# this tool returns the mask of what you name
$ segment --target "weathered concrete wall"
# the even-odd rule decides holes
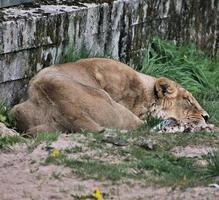
[[[203,48],[214,54],[218,46],[219,15],[218,17],[219,7],[218,0],[117,0],[112,3],[94,4],[86,4],[82,7],[74,6],[68,6],[44,5],[39,8],[35,7],[26,8],[7,8],[0,10],[0,99],[5,99],[10,103],[16,103],[22,95],[29,78],[42,68],[58,62],[63,52],[71,47],[79,50],[83,45],[94,53],[99,52],[106,52],[111,53],[114,58],[121,58],[127,62],[138,59],[145,46],[146,40],[152,36],[158,36],[165,39],[169,39],[181,42],[190,40],[195,42]]]
[[[0,8],[5,7],[7,7],[17,5],[24,3],[29,3],[33,1],[34,0],[0,0]]]

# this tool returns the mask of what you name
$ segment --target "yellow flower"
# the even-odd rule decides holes
[[[90,198],[97,200],[102,200],[102,196],[100,191],[99,188],[96,188],[92,194],[91,195],[87,195],[85,194],[80,196],[81,199],[85,199]]]
[[[53,149],[50,154],[50,156],[55,157],[59,157],[60,155],[60,150],[58,149]]]
[[[97,200],[102,200],[102,196],[100,191],[98,187],[97,187],[93,193],[92,196],[94,198]]]

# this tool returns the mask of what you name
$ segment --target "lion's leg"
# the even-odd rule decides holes
[[[10,116],[16,121],[16,125],[17,129],[21,132],[25,132],[32,127],[36,126],[37,125],[41,124],[39,120],[37,120],[37,116],[39,116],[38,111],[40,110],[38,109],[37,109],[31,101],[28,100],[24,102],[13,107],[10,112]],[[39,119],[41,119],[40,117]]]
[[[74,126],[76,131],[87,130],[93,131],[96,132],[101,132],[105,130],[105,128],[101,126],[89,117],[85,116],[83,118],[79,118],[74,121],[75,126],[74,124]]]

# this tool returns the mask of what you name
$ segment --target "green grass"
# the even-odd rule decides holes
[[[199,181],[205,176],[204,169],[196,166],[195,165],[192,159],[183,157],[181,158],[177,158],[174,156],[168,153],[164,152],[160,153],[155,153],[145,154],[144,158],[139,161],[137,167],[140,169],[148,170],[152,170],[155,176],[159,177],[158,181],[157,181],[160,185],[173,186],[174,184],[182,186],[190,186],[198,182]]]
[[[20,136],[0,136],[0,150],[2,149],[6,149],[11,148],[9,147],[18,143],[26,143],[27,141],[27,140]]]
[[[48,132],[43,132],[45,133],[39,133],[36,135],[35,136],[33,139],[36,143],[41,143],[43,142],[50,143],[57,140],[57,139],[59,135],[59,133],[57,132],[50,132],[52,133]]]
[[[29,139],[29,141],[28,146],[30,151],[31,151],[35,148],[40,144],[42,143],[46,143],[46,147],[47,145],[48,147],[52,144],[51,143],[57,140],[60,133],[56,132],[45,132],[43,133],[39,133],[37,134],[33,137]]]
[[[208,164],[207,169],[209,176],[210,176],[214,177],[219,176],[219,151],[216,151],[212,152],[208,155],[206,159],[207,159]]]
[[[99,180],[106,180],[117,181],[124,177],[128,177],[130,178],[135,176],[130,173],[129,174],[126,170],[125,171],[126,167],[125,165],[117,164],[112,164],[106,163],[102,161],[94,160],[90,158],[87,156],[80,159],[77,159],[69,158],[65,155],[63,153],[60,157],[56,158],[50,156],[46,159],[45,164],[52,164],[63,165],[72,169],[75,174],[81,177],[88,178],[93,178]]]
[[[219,84],[218,80],[219,76],[219,70],[218,66],[219,60],[209,58],[205,53],[198,49],[192,44],[188,44],[178,47],[172,42],[168,41],[163,41],[158,38],[153,38],[149,43],[145,55],[143,62],[138,69],[143,73],[157,77],[162,76],[168,77],[176,81],[196,95],[205,95],[210,89],[214,89],[210,93],[216,94],[219,88]]]
[[[217,96],[216,96],[217,94],[216,92],[215,99],[213,99],[213,97],[207,96],[201,99],[200,97],[199,101],[204,109],[209,113],[210,117],[210,122],[214,124],[219,127],[219,100]],[[209,98],[212,98],[212,99],[209,100]]]

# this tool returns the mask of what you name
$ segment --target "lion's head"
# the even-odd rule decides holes
[[[169,79],[162,77],[158,78],[155,82],[154,89],[154,93],[155,103],[153,104],[151,112],[152,116],[164,119],[171,118],[187,123],[188,122],[196,124],[205,124],[208,120],[209,116],[207,112],[203,109],[197,101],[192,95],[192,94],[173,81]]]

